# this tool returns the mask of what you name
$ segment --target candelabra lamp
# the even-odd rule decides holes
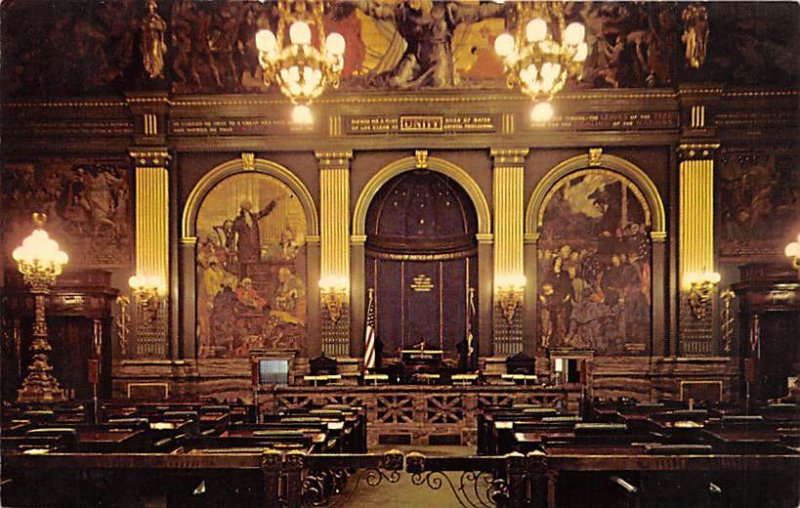
[[[57,380],[52,374],[53,367],[49,363],[48,355],[52,348],[48,340],[48,333],[45,315],[46,299],[52,286],[68,260],[67,254],[60,250],[58,243],[52,239],[43,228],[46,218],[46,214],[33,213],[33,220],[36,228],[31,235],[24,239],[23,243],[13,251],[12,257],[17,263],[24,280],[31,288],[31,292],[34,296],[35,312],[33,331],[33,338],[30,348],[32,355],[32,361],[28,368],[29,372],[18,392],[18,402],[46,404],[65,400],[65,395]]]
[[[509,275],[498,277],[495,286],[495,294],[503,316],[509,325],[513,323],[515,316],[522,301],[523,293],[526,283],[526,278],[522,275]]]
[[[688,295],[688,303],[693,317],[698,320],[704,319],[708,313],[708,304],[713,296],[714,291],[721,279],[720,273],[714,272],[703,272],[701,273],[690,273],[685,276],[685,283],[689,286]]]

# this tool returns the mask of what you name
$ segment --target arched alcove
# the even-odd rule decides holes
[[[374,290],[377,334],[382,344],[384,357],[396,356],[400,350],[424,341],[427,348],[444,350],[446,356],[464,363],[469,346],[466,339],[469,333],[473,336],[472,352],[477,350],[477,317],[474,311],[477,304],[477,239],[478,219],[474,205],[464,189],[447,175],[425,169],[404,172],[392,178],[377,192],[368,208],[366,216],[366,284]]]

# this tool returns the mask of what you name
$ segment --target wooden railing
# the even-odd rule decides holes
[[[201,489],[171,495],[170,490],[195,484],[177,481],[188,477],[197,482],[224,473],[229,473],[228,478],[243,485],[242,490],[257,490],[258,505],[267,507],[342,506],[362,488],[370,488],[386,483],[397,483],[405,471],[415,488],[450,489],[457,503],[463,506],[557,507],[559,476],[566,472],[603,473],[609,490],[620,484],[627,488],[618,496],[630,506],[638,506],[640,494],[635,486],[627,484],[619,476],[664,473],[705,474],[724,489],[717,478],[735,481],[743,474],[783,475],[788,486],[800,484],[800,454],[742,455],[608,455],[555,455],[514,453],[503,456],[433,457],[415,452],[404,454],[396,450],[380,454],[309,454],[266,449],[258,453],[214,453],[202,452],[159,454],[96,454],[52,453],[37,455],[3,453],[5,492],[18,487],[17,483],[43,478],[51,488],[61,479],[75,490],[85,492],[93,487],[79,483],[100,479],[102,473],[150,474],[158,479],[158,487],[167,493],[168,506],[182,506],[200,501]],[[781,494],[752,491],[750,501],[755,502],[766,494],[774,506],[797,506],[797,487]],[[697,497],[731,494],[725,492],[697,491]],[[722,497],[720,506],[740,506]],[[65,504],[76,492],[63,492]],[[586,491],[587,500],[601,493]]]
[[[264,415],[281,411],[307,409],[333,404],[341,404],[360,407],[365,410],[368,423],[368,443],[373,446],[379,443],[397,443],[417,445],[439,444],[431,442],[431,436],[457,437],[461,444],[474,444],[478,417],[485,409],[522,404],[534,404],[547,407],[556,407],[575,412],[578,407],[580,395],[578,388],[562,386],[501,386],[493,385],[471,386],[437,386],[385,385],[381,386],[328,386],[321,387],[297,386],[263,388],[259,393],[260,409]]]

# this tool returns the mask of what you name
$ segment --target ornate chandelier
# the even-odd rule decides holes
[[[313,119],[308,104],[321,95],[329,82],[335,89],[339,84],[344,61],[345,41],[343,36],[337,33],[331,33],[325,36],[323,21],[324,6],[322,0],[278,0],[277,7],[279,13],[276,33],[264,28],[256,34],[256,41],[265,84],[276,83],[295,106],[293,113],[293,120],[298,123],[311,123]]]
[[[580,77],[588,52],[588,47],[585,41],[585,28],[582,23],[574,22],[566,25],[564,17],[563,4],[559,2],[516,2],[514,6],[517,23],[514,35],[507,33],[501,34],[495,41],[495,51],[503,60],[509,88],[520,87],[521,91],[537,102],[532,111],[533,121],[545,121],[552,117],[553,110],[549,102],[551,98],[563,88],[567,80],[573,77]]]

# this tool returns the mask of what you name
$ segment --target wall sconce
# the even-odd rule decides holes
[[[790,243],[786,246],[785,251],[785,255],[791,259],[791,263],[794,269],[798,271],[798,275],[800,276],[800,234],[799,234],[796,241]]]
[[[349,292],[349,282],[348,278],[339,276],[321,278],[319,283],[322,300],[327,310],[330,321],[335,324],[343,317],[345,302]]]
[[[691,312],[694,318],[698,320],[704,319],[707,315],[707,304],[711,299],[714,290],[721,279],[720,273],[714,272],[693,272],[687,273],[684,277],[684,283],[689,287],[688,294],[688,300]]]
[[[506,275],[502,276],[498,276],[495,282],[495,292],[498,303],[502,311],[502,315],[509,324],[513,322],[517,309],[522,302],[523,292],[527,281],[525,275]]]
[[[160,297],[166,295],[166,289],[160,277],[156,276],[146,276],[137,274],[129,278],[129,284],[143,313],[146,321],[152,322],[156,320],[160,304]]]

